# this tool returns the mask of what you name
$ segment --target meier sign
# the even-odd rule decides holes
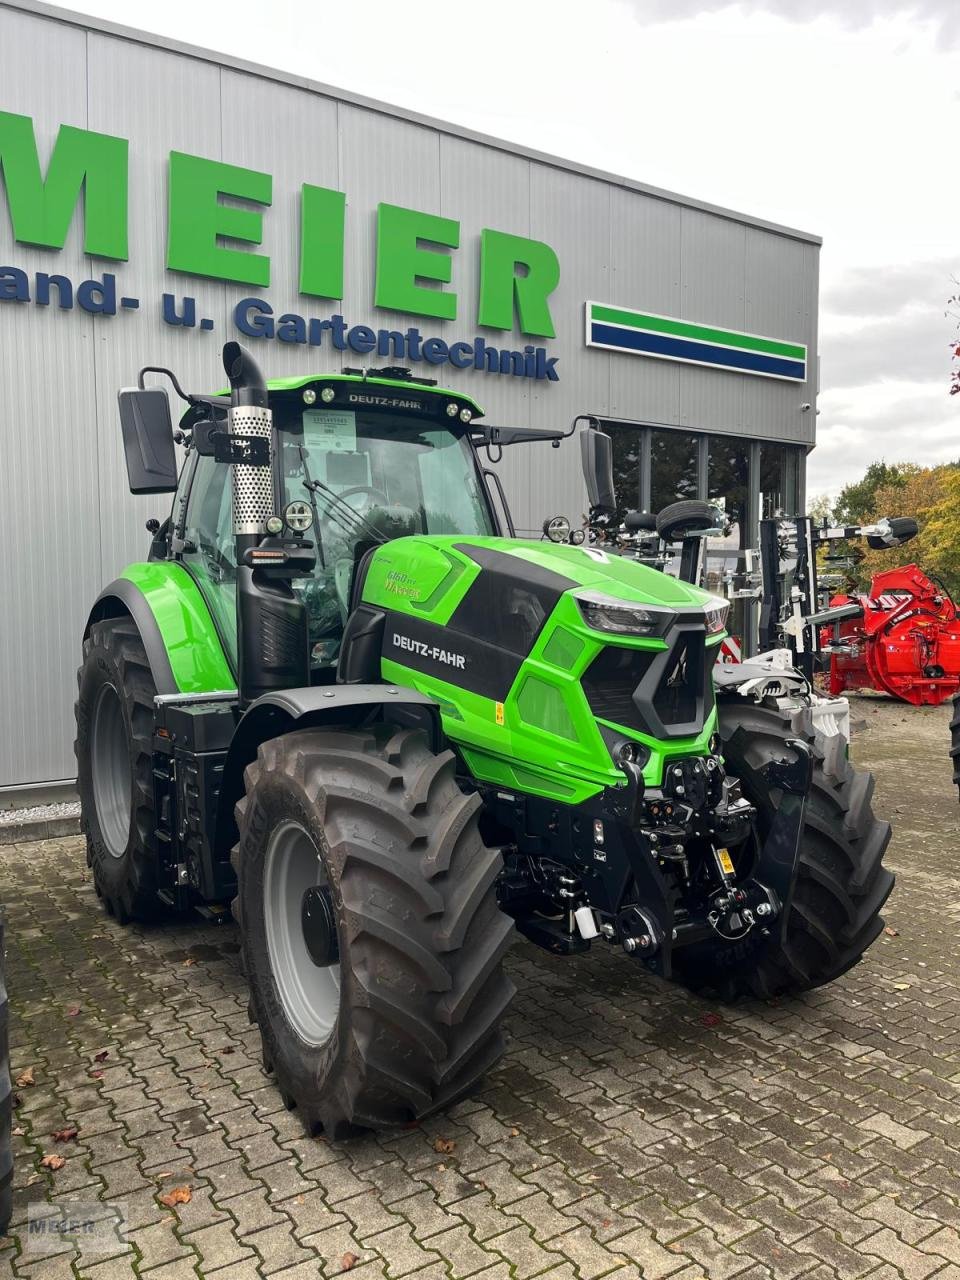
[[[32,118],[0,111],[0,165],[15,242],[61,251],[79,204],[83,207],[83,251],[92,256],[119,262],[128,261],[128,143],[125,139],[65,125],[60,127],[45,175],[41,166]],[[270,256],[256,249],[264,243],[264,213],[273,201],[272,175],[174,151],[168,157],[166,270],[229,283],[269,288],[271,276]],[[328,336],[331,348],[495,373],[557,381],[556,363],[543,346],[525,345],[521,351],[489,347],[482,337],[451,343],[410,328],[403,332],[348,324],[339,313],[320,320],[288,312],[277,317],[266,298],[243,298],[233,309],[234,326],[243,335],[321,347]],[[459,300],[453,289],[453,251],[461,245],[458,220],[381,202],[376,219],[374,307],[447,321],[457,320]],[[543,242],[484,227],[479,236],[480,266],[476,325],[542,339],[556,336],[548,300],[561,279],[555,250]],[[306,296],[340,301],[344,293],[345,193],[304,183],[300,195],[299,293]],[[63,275],[37,272],[33,281],[17,266],[0,266],[0,301],[50,305],[55,288],[57,307],[108,315],[140,309],[140,298],[118,295],[114,274],[76,284]],[[214,320],[197,315],[196,299],[165,293],[159,301],[161,317],[168,325],[213,330]]]

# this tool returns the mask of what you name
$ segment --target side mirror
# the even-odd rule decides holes
[[[616,512],[617,502],[614,487],[612,443],[611,437],[592,427],[583,431],[580,436],[582,469],[591,508],[599,513],[610,514]]]
[[[120,391],[118,397],[121,427],[130,491],[136,494],[155,494],[176,491],[178,470],[168,396],[164,388],[144,388],[127,388]]]

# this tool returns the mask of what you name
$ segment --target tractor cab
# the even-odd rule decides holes
[[[471,398],[410,377],[407,369],[389,368],[272,380],[266,384],[273,428],[267,460],[275,452],[274,466],[262,468],[264,520],[268,532],[303,570],[290,581],[307,614],[310,683],[332,683],[362,564],[370,552],[391,539],[415,535],[497,535],[501,526],[478,461],[476,443],[484,438],[476,423],[483,411]],[[171,519],[153,550],[154,558],[179,560],[188,568],[211,610],[232,665],[237,666],[236,598],[238,577],[231,468],[224,459],[243,462],[247,457],[226,434],[230,396],[195,397],[180,422],[181,440],[191,446],[179,479]]]

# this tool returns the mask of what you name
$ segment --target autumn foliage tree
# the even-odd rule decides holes
[[[905,546],[876,551],[862,544],[863,559],[858,563],[858,577],[864,587],[875,573],[913,561],[927,573],[940,578],[955,600],[960,604],[960,466],[949,464],[933,467],[921,467],[914,464],[899,464],[893,483],[880,483],[874,490],[872,508],[861,517],[863,523],[871,523],[883,517],[912,516],[919,522],[918,536]]]

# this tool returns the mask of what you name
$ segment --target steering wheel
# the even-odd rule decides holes
[[[370,496],[373,500],[370,505],[381,505],[386,507],[390,505],[388,496],[380,490],[370,486],[360,485],[356,485],[340,491],[338,495],[341,500],[358,493],[362,493]]]

